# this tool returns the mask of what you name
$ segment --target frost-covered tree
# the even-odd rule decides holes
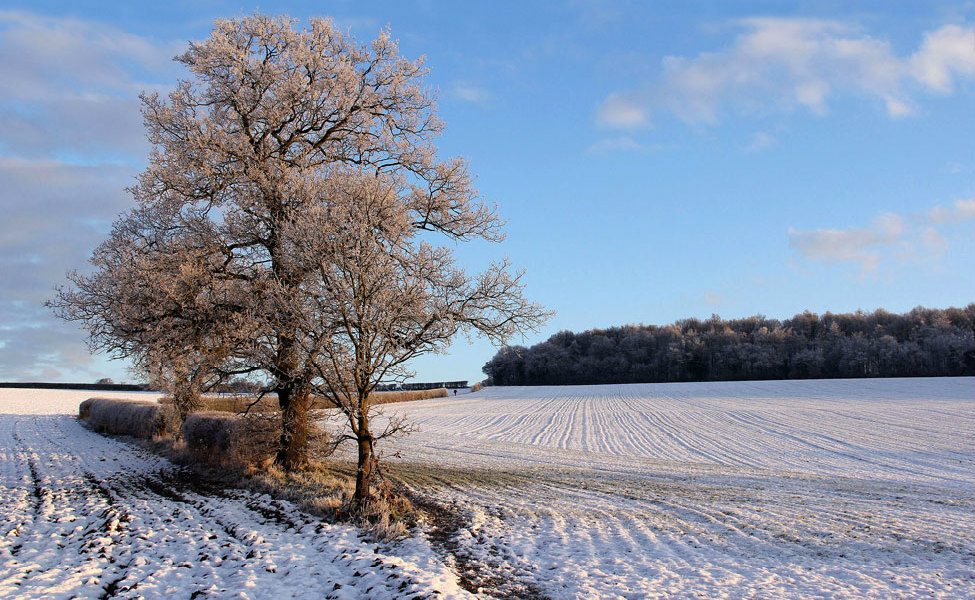
[[[503,341],[520,328],[535,326],[544,315],[540,308],[524,299],[518,277],[504,262],[473,278],[452,265],[449,247],[433,244],[480,239],[499,242],[503,237],[497,212],[480,201],[464,160],[441,160],[433,143],[444,127],[436,115],[433,95],[423,88],[423,62],[403,59],[387,30],[363,46],[323,19],[312,19],[305,30],[295,30],[293,19],[258,16],[217,22],[211,36],[178,58],[193,75],[166,98],[145,94],[143,113],[154,150],[132,193],[139,207],[118,223],[115,246],[144,248],[141,238],[163,233],[173,250],[166,255],[151,251],[138,272],[164,272],[163,281],[187,279],[200,313],[185,319],[183,304],[167,324],[176,339],[171,347],[199,349],[194,363],[236,374],[262,371],[272,379],[282,413],[282,437],[277,462],[287,469],[300,468],[307,460],[307,414],[312,390],[328,394],[342,406],[360,450],[360,498],[367,495],[373,436],[368,424],[368,395],[379,381],[405,377],[405,361],[418,354],[439,350],[463,328]],[[96,255],[96,274],[74,278],[81,295],[62,290],[61,305],[85,304],[85,288],[112,269]],[[94,338],[113,338],[102,346],[129,350],[126,330],[101,331],[97,315],[90,330]],[[159,228],[142,230],[142,214],[152,215]],[[85,305],[84,314],[97,314],[100,307]]]
[[[314,357],[314,391],[339,407],[348,425],[346,438],[355,441],[359,453],[355,498],[368,498],[375,459],[374,442],[398,432],[404,423],[401,419],[387,419],[377,433],[372,428],[370,395],[381,383],[401,380],[408,376],[407,361],[420,355],[443,350],[460,331],[477,333],[501,344],[523,329],[534,328],[547,313],[523,296],[519,273],[512,273],[506,260],[475,276],[455,266],[451,249],[426,244],[412,207],[416,191],[400,173],[351,168],[333,171],[321,189],[325,201],[311,207],[285,228],[285,236],[296,241],[292,258],[316,269],[307,277],[301,308],[295,307],[306,355]],[[476,235],[491,233],[485,228]]]
[[[628,326],[574,333],[565,331],[531,348],[503,349],[482,368],[495,385],[539,385],[654,382],[661,381],[860,377],[948,376],[975,374],[975,303],[962,308],[934,309],[917,308],[901,316],[879,309],[873,313],[833,314],[816,315],[807,311],[783,321],[758,316],[724,321],[715,315],[706,321],[685,319],[668,326]]]
[[[172,395],[178,426],[187,415],[199,407],[201,394],[239,369],[247,370],[247,365],[236,365],[231,358],[249,345],[253,322],[241,308],[247,305],[247,290],[212,267],[219,249],[201,220],[147,208],[133,210],[119,219],[108,238],[96,250],[90,260],[95,269],[91,274],[68,273],[74,287],[59,289],[56,297],[48,303],[61,318],[81,323],[89,333],[89,345],[93,351],[104,351],[116,357],[131,359],[133,366],[154,384]]]

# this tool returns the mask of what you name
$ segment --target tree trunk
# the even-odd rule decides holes
[[[372,472],[372,445],[373,441],[371,437],[367,437],[358,439],[358,463],[356,480],[355,499],[361,501],[369,498],[371,494],[370,483]]]
[[[361,412],[359,417],[357,437],[358,447],[358,459],[356,479],[356,486],[354,495],[355,501],[362,501],[370,497],[371,494],[370,483],[373,467],[372,457],[373,453],[373,439],[369,430],[368,417],[365,412]]]
[[[278,389],[278,395],[282,421],[282,431],[278,453],[274,462],[286,471],[300,470],[308,465],[308,452],[307,448],[308,430],[309,388],[305,385],[289,384]]]

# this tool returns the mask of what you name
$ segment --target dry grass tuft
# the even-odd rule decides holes
[[[378,477],[374,480],[373,496],[364,502],[358,503],[354,500],[355,480],[355,466],[351,463],[328,460],[311,462],[305,470],[297,472],[286,472],[273,465],[263,469],[254,469],[249,474],[249,488],[292,501],[307,511],[334,521],[350,523],[358,526],[367,531],[377,541],[390,541],[409,536],[411,528],[419,523],[421,513],[406,496],[393,490],[390,484]]]

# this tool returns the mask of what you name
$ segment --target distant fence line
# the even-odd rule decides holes
[[[87,383],[56,383],[34,382],[0,382],[0,388],[12,388],[25,389],[29,388],[40,389],[114,391],[124,392],[133,391],[155,391],[147,384],[109,384]],[[411,391],[437,389],[439,388],[458,389],[469,387],[467,379],[462,381],[406,383],[402,384],[390,384],[378,386],[377,391]]]
[[[441,388],[454,389],[469,388],[467,379],[462,381],[440,382],[406,383],[400,384],[391,384],[381,385],[377,387],[377,391],[391,391],[404,390],[408,391],[436,389]]]
[[[131,391],[155,391],[147,384],[110,384],[88,383],[58,383],[36,382],[0,382],[0,388],[6,388],[25,389],[29,388],[38,389],[77,390],[112,391],[128,392]]]

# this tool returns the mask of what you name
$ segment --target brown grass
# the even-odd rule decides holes
[[[447,397],[449,394],[447,388],[437,388],[436,389],[424,390],[379,392],[375,392],[370,396],[372,404],[376,405],[429,399]]]
[[[312,461],[304,471],[287,473],[272,465],[262,469],[255,469],[248,473],[248,488],[292,501],[307,511],[334,520],[352,523],[364,529],[377,541],[390,541],[408,536],[410,529],[419,523],[421,513],[404,494],[392,490],[392,486],[380,477],[375,477],[372,497],[363,503],[355,503],[353,499],[355,487],[355,465],[348,461],[327,460]]]
[[[232,396],[207,396],[202,399],[203,403],[201,411],[241,413],[245,412],[258,413],[279,412],[279,408],[276,397],[270,396],[258,400],[254,397]],[[429,390],[375,392],[370,395],[371,405],[377,405],[446,397],[449,395],[446,387]],[[332,403],[323,398],[315,397],[312,404],[312,410],[318,410],[334,408]],[[159,400],[163,404],[170,404],[174,401],[170,396]]]

